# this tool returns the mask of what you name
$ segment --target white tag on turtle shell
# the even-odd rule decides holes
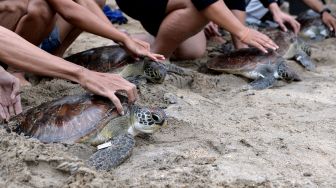
[[[111,142],[107,142],[102,144],[101,144],[97,146],[98,151],[99,150],[112,146]]]

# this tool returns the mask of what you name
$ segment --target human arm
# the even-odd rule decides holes
[[[16,34],[0,26],[0,61],[9,65],[31,73],[53,77],[63,78],[78,83],[88,90],[96,94],[107,97],[116,105],[119,113],[122,113],[122,107],[118,98],[116,97],[115,92],[120,91],[125,91],[128,96],[129,102],[134,102],[137,97],[136,87],[118,75],[114,74],[94,72],[72,63],[68,62],[61,58],[52,55],[31,44]]]
[[[99,11],[94,7],[90,9],[90,10],[70,0],[46,0],[54,10],[68,22],[84,31],[85,31],[107,38],[112,40],[125,46],[128,51],[135,57],[143,56],[147,56],[154,60],[162,60],[165,58],[161,55],[155,54],[150,53],[149,48],[149,44],[142,42],[140,44],[138,40],[134,40],[124,33],[114,28],[112,24],[103,19],[100,13],[96,14],[90,11]],[[91,6],[97,7],[97,3]],[[92,0],[89,0],[87,3]]]
[[[277,49],[278,47],[270,38],[263,34],[257,31],[248,28],[243,25],[233,14],[226,6],[223,1],[217,1],[200,12],[209,20],[224,28],[228,31],[234,35],[241,41],[246,44],[251,45],[267,53],[266,48]]]
[[[294,17],[293,17],[282,11],[276,2],[272,2],[274,3],[270,3],[270,4],[268,7],[273,16],[274,21],[279,24],[280,28],[284,31],[287,32],[288,29],[287,28],[285,25],[285,23],[291,24],[290,25],[294,31],[295,35],[296,34],[300,31],[300,23],[295,20]]]
[[[232,10],[232,12],[238,19],[242,24],[245,24],[246,17],[246,13],[245,11],[237,10]],[[246,48],[249,46],[245,44],[240,41],[236,36],[232,35],[233,42],[236,49]]]
[[[18,114],[22,112],[21,99],[20,100],[19,90],[19,86],[20,84],[18,79],[6,71],[0,66],[0,120],[3,119],[9,120],[10,117]]]
[[[326,11],[324,11],[321,16],[323,23],[327,25],[331,31],[335,31],[336,34],[336,18],[330,13]],[[320,0],[303,0],[305,4],[307,4],[310,8],[319,13],[326,7],[323,4]]]

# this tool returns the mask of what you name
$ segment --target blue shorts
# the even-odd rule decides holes
[[[61,44],[59,31],[58,27],[55,26],[52,32],[50,33],[49,37],[44,39],[40,46],[40,48],[47,52],[51,53],[55,51]]]

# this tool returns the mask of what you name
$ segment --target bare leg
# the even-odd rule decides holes
[[[42,41],[51,31],[53,27],[54,23],[54,16],[55,14],[53,10],[49,7],[48,3],[44,0],[29,0],[29,4],[27,5],[27,9],[26,14],[22,16],[20,20],[17,23],[15,30],[16,33],[28,41],[38,46]],[[24,72],[23,72],[12,67],[9,67],[8,70],[10,72],[16,77],[20,80],[21,86],[27,86],[31,85],[24,77]]]
[[[16,26],[18,23],[21,17],[25,15],[27,10],[28,4],[28,0],[7,0],[3,1],[0,1],[0,25],[10,30],[14,31]]]
[[[61,45],[52,53],[57,56],[62,57],[64,53],[67,49],[76,39],[82,32],[82,30],[76,28],[67,22],[61,17],[57,16],[56,26],[59,28],[60,33]],[[101,10],[101,8],[105,5],[106,1],[107,0],[94,0],[96,1],[94,2],[98,4],[98,6],[95,4],[91,4],[95,1],[80,0],[75,0],[75,2],[87,8],[93,12],[97,14],[96,15],[109,22],[106,17]]]
[[[206,40],[203,32],[199,33],[208,22],[208,20],[203,16],[199,12],[190,1],[184,0],[169,0],[167,7],[167,12],[168,14],[162,23],[155,41],[152,47],[153,53],[159,53],[163,55],[168,58],[172,55],[176,49],[176,58],[180,58],[178,56],[182,58],[189,58],[193,59],[201,56],[205,51],[205,45]],[[189,38],[189,40],[185,40]]]

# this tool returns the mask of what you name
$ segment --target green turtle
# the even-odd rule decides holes
[[[223,72],[228,73],[239,75],[250,79],[254,81],[249,84],[249,88],[259,90],[268,88],[273,86],[277,79],[281,79],[287,81],[299,81],[301,80],[297,73],[287,66],[284,58],[274,51],[270,51],[266,54],[255,48],[245,48],[247,49],[242,49],[226,54],[219,55],[211,59],[207,63],[207,67],[212,70],[219,72]]]
[[[148,58],[142,58],[139,60],[135,60],[121,47],[117,45],[113,45],[111,46],[107,46],[95,48],[90,49],[70,56],[65,59],[69,61],[92,70],[100,72],[116,72],[126,79],[136,84],[136,85],[142,82],[144,79],[150,82],[159,84],[163,82],[168,74],[174,74],[183,75],[187,74],[186,71],[179,67],[169,63],[162,63],[151,60]]]
[[[109,72],[114,71],[118,68],[124,67],[126,65],[131,64],[136,62],[127,52],[126,50],[118,45],[112,45],[110,46],[106,46],[94,48],[77,53],[69,56],[64,59],[66,60],[92,70],[99,72]]]
[[[134,146],[135,142],[134,137],[139,133],[152,134],[167,123],[165,112],[160,108],[150,108],[127,104],[127,98],[118,94],[118,97],[123,105],[125,115],[122,116],[118,114],[116,108],[111,101],[106,98],[89,94],[80,95],[68,96],[49,102],[28,110],[15,118],[12,122],[15,127],[15,131],[36,138],[44,143],[52,143],[56,142],[67,143],[84,143],[99,147],[98,151],[91,156],[89,160],[89,164],[99,170],[109,170],[119,165],[129,157]]]
[[[310,57],[312,52],[311,51],[311,47],[299,37],[295,35],[292,31],[284,32],[278,29],[272,28],[268,28],[270,29],[260,29],[261,33],[262,32],[271,38],[279,47],[277,51],[282,57],[288,60],[293,60],[297,62],[303,66],[306,69],[310,71],[315,69],[315,65],[312,61]]]
[[[320,15],[312,10],[309,10],[302,13],[297,17],[297,21],[301,24],[301,30],[300,34],[303,38],[308,39],[313,41],[317,41],[332,37],[335,37],[335,32],[330,31],[330,30],[323,22]]]

